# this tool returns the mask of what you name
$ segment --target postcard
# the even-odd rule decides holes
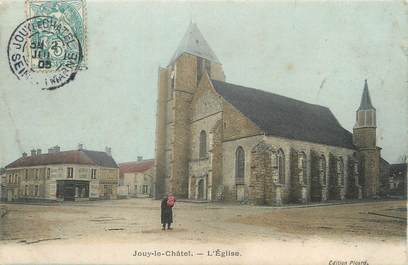
[[[0,0],[0,264],[275,264],[364,265],[407,264],[408,95],[408,6],[406,1],[186,1]]]

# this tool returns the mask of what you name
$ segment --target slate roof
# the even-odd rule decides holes
[[[382,165],[390,166],[390,163],[384,159],[385,158],[380,157],[380,163],[384,164]]]
[[[194,55],[204,58],[216,63],[220,63],[217,57],[203,36],[195,23],[190,23],[190,24],[185,34],[173,56],[170,61],[169,65],[173,63],[176,59],[184,53],[188,53]]]
[[[226,101],[230,103],[260,128],[267,135],[272,135],[292,139],[328,145],[355,149],[352,140],[352,134],[341,126],[333,114],[327,107],[311,104],[272,93],[252,88],[245,87],[216,80],[212,80],[213,87]]]
[[[94,165],[113,168],[118,168],[117,164],[113,158],[104,152],[85,150],[71,150],[69,151],[62,151],[53,153],[49,153],[31,156],[23,157],[20,158],[6,166],[6,168],[10,168],[25,167],[45,165],[66,164],[90,165]]]
[[[358,110],[375,110],[371,102],[371,100],[368,88],[367,80],[365,80],[365,83],[361,100],[360,106]]]
[[[121,175],[123,175],[125,173],[136,173],[143,172],[150,169],[154,166],[154,159],[147,159],[149,160],[135,161],[127,162],[123,163],[119,163],[120,176]]]

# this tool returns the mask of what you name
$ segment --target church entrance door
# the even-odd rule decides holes
[[[198,200],[205,200],[205,186],[204,179],[200,179],[198,182]]]
[[[7,201],[11,202],[13,199],[14,195],[14,191],[12,190],[8,190],[7,195]]]
[[[245,190],[244,185],[240,184],[236,185],[236,191],[237,197],[237,201],[244,201],[245,199]]]

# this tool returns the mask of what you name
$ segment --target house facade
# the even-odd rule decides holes
[[[6,166],[6,178],[3,191],[2,200],[9,201],[41,200],[62,201],[74,201],[98,199],[115,199],[117,196],[117,190],[119,178],[119,170],[117,164],[111,156],[109,148],[104,152],[86,150],[81,147],[78,150],[60,151],[60,147],[56,146],[48,150],[48,153],[42,154],[41,149],[32,150],[30,155],[23,153],[22,157]]]
[[[5,194],[6,186],[6,173],[5,175],[6,171],[5,168],[0,168],[0,202],[2,197],[3,199],[3,194]]]
[[[154,163],[154,159],[148,159],[144,160],[139,156],[137,161],[132,161],[123,163],[119,163],[120,175],[120,189],[123,189],[122,196],[127,197],[152,197],[154,191],[153,190]]]
[[[352,133],[343,128],[328,107],[308,103],[260,90],[225,82],[225,77],[222,65],[195,24],[191,23],[179,46],[167,67],[159,69],[157,112],[155,174],[156,196],[160,197],[169,192],[173,192],[179,197],[200,200],[211,200],[245,201],[257,204],[279,205],[291,202],[302,203],[313,201],[340,200],[347,198],[357,198],[374,197],[379,194],[380,156],[380,148],[376,146],[376,111],[371,102],[367,81],[363,84],[363,91],[360,104],[356,112],[356,122]]]

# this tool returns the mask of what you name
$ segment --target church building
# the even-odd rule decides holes
[[[379,192],[380,148],[376,146],[376,110],[372,105],[366,79],[363,89],[361,103],[356,113],[356,123],[352,133],[342,127],[329,108],[260,90],[226,82],[222,64],[202,35],[195,23],[191,23],[179,46],[167,67],[159,69],[156,134],[155,181],[155,194],[158,198],[172,191],[177,197],[206,201],[238,201],[256,204],[279,205],[290,203],[302,203],[351,198],[358,199],[377,196]]]

